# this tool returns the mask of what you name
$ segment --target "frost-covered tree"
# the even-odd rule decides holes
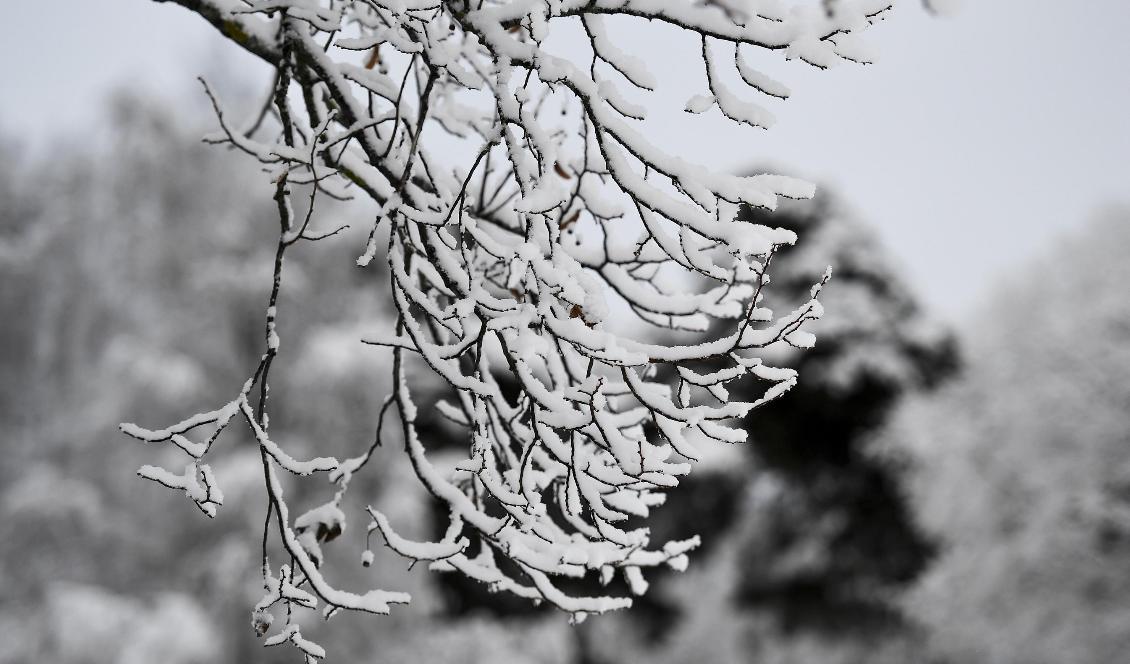
[[[924,524],[944,545],[941,557],[917,587],[910,609],[929,629],[938,661],[988,661],[1006,664],[1096,663],[1122,660],[1130,641],[1125,627],[1130,619],[1130,410],[1130,301],[1123,286],[1130,277],[1130,206],[1104,209],[1087,226],[1057,240],[1045,253],[1011,275],[969,318],[968,370],[937,399],[916,403],[902,413],[902,426],[921,435],[902,438],[897,446],[917,462],[912,484],[915,507]]]
[[[223,164],[225,155],[197,142],[203,122],[173,121],[163,108],[134,95],[119,95],[107,110],[101,141],[54,145],[49,159],[20,152],[2,138],[0,238],[0,311],[5,313],[0,360],[3,389],[0,402],[0,579],[5,589],[0,606],[0,662],[6,664],[37,659],[71,663],[104,661],[198,661],[229,653],[236,661],[241,640],[257,645],[242,628],[233,639],[215,626],[244,622],[249,589],[235,589],[221,581],[228,574],[246,572],[256,553],[238,511],[228,510],[226,524],[169,521],[166,512],[181,506],[175,495],[152,495],[140,509],[136,482],[121,482],[122,470],[151,459],[152,451],[131,446],[102,446],[122,418],[141,408],[159,418],[172,418],[235,380],[258,355],[261,279],[247,279],[248,265],[267,266],[261,240],[270,240],[271,201],[243,195],[244,185],[258,176],[250,164]],[[231,495],[241,492],[233,463],[251,454],[226,455],[219,470]],[[247,515],[261,506],[244,500]]]
[[[696,3],[677,0],[452,1],[386,0],[176,0],[277,71],[271,96],[255,116],[237,123],[208,89],[221,129],[209,139],[257,158],[268,175],[279,217],[272,286],[266,308],[261,359],[243,384],[211,409],[161,429],[123,423],[122,431],[143,442],[175,445],[187,458],[176,470],[146,465],[137,474],[185,494],[208,516],[215,516],[225,497],[208,460],[225,430],[245,426],[258,445],[268,506],[262,530],[261,571],[266,593],[253,611],[253,626],[270,644],[292,643],[310,660],[324,656],[325,649],[303,637],[292,608],[320,609],[326,618],[344,610],[381,614],[410,599],[403,591],[349,591],[328,578],[323,549],[347,529],[343,497],[352,479],[365,468],[393,423],[420,482],[449,512],[450,524],[440,542],[410,542],[379,510],[367,509],[368,532],[405,557],[568,612],[575,618],[631,606],[631,596],[567,592],[570,578],[622,576],[632,594],[647,590],[642,569],[664,565],[681,570],[698,539],[653,543],[645,519],[708,445],[745,441],[742,417],[794,386],[796,371],[764,363],[761,352],[776,346],[809,347],[815,339],[803,326],[822,315],[818,295],[829,274],[817,278],[803,298],[776,313],[767,306],[768,269],[778,249],[795,241],[795,233],[737,217],[741,205],[772,210],[780,197],[809,197],[811,184],[770,173],[743,177],[718,173],[669,153],[646,130],[658,80],[645,62],[621,48],[618,30],[666,26],[694,44],[703,73],[701,92],[684,103],[690,115],[717,109],[729,121],[766,129],[774,119],[755,99],[788,97],[788,89],[753,65],[776,54],[821,67],[870,57],[859,35],[892,8],[890,0]],[[356,263],[386,262],[396,323],[365,340],[391,354],[391,392],[376,414],[376,439],[358,442],[356,457],[299,459],[270,421],[271,370],[284,347],[279,296],[287,253],[341,231],[316,213],[322,199],[367,198],[377,207]],[[466,430],[466,458],[449,468],[435,464],[417,430],[413,383],[424,372],[447,384],[456,395],[435,410]],[[294,514],[282,473],[328,479],[325,501]],[[711,330],[710,338],[661,344],[644,341],[629,320],[688,334]],[[727,387],[736,384],[749,399],[731,400]]]

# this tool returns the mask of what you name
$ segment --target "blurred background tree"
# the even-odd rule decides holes
[[[249,164],[198,142],[203,129],[131,95],[121,95],[113,102],[106,143],[85,153],[63,145],[43,164],[16,169],[19,159],[5,158],[0,183],[5,202],[0,213],[0,353],[0,431],[5,459],[0,468],[0,643],[0,661],[218,661],[271,661],[285,654],[262,649],[247,626],[247,605],[258,597],[259,589],[237,584],[235,575],[257,567],[257,543],[234,533],[247,531],[257,511],[249,496],[261,485],[258,453],[248,440],[233,440],[235,451],[216,469],[235,508],[208,528],[175,495],[138,484],[129,469],[142,465],[145,450],[123,442],[114,422],[138,407],[168,418],[205,403],[217,388],[242,383],[247,368],[258,362],[261,323],[255,315],[269,285],[277,214],[269,198],[244,195],[260,179]],[[324,259],[335,247],[319,245],[295,260],[291,293],[310,316],[291,322],[306,345],[291,356],[295,377],[275,387],[307,448],[371,437],[370,407],[385,388],[373,363],[352,353],[342,362],[341,331],[384,316],[384,303],[357,298],[345,305],[373,275],[348,269],[349,260]],[[370,497],[396,490],[397,482],[359,478]],[[181,648],[172,637],[186,620],[198,636]],[[158,635],[142,643],[130,636],[143,627]],[[308,293],[310,279],[332,287],[324,293]],[[311,405],[306,398],[312,386],[323,397]],[[183,516],[171,525],[168,510]],[[5,157],[18,148],[4,142]]]
[[[1130,207],[1112,207],[1099,214],[1085,230],[1059,241],[1054,249],[1009,279],[973,318],[966,374],[935,399],[919,401],[902,416],[898,431],[916,430],[920,435],[899,440],[914,457],[913,496],[922,524],[943,543],[942,553],[908,604],[928,629],[936,649],[953,661],[1011,664],[1092,663],[1124,661],[1130,645],[1130,471],[1130,301],[1124,285],[1130,281]]]
[[[959,359],[955,337],[925,314],[874,232],[848,215],[831,195],[791,208],[773,219],[798,233],[806,242],[781,257],[775,282],[786,292],[804,291],[804,280],[834,265],[831,314],[818,330],[820,341],[811,353],[797,353],[793,363],[804,379],[788,396],[759,414],[752,449],[755,467],[753,528],[743,541],[745,560],[737,596],[743,605],[778,609],[785,628],[816,628],[835,631],[856,631],[894,621],[885,594],[914,580],[927,564],[935,547],[914,521],[897,464],[875,453],[869,443],[905,396],[931,390],[954,374]],[[764,224],[769,216],[762,212],[750,214]]]

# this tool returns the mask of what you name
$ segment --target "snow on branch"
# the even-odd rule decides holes
[[[276,91],[245,130],[233,125],[208,89],[221,129],[207,140],[232,146],[260,161],[270,172],[281,224],[260,364],[238,395],[220,408],[156,431],[124,423],[123,432],[145,443],[169,442],[191,457],[183,476],[146,465],[138,474],[185,493],[211,516],[223,499],[204,458],[231,422],[243,421],[260,450],[269,505],[263,540],[264,597],[253,613],[255,630],[267,634],[275,604],[384,613],[407,595],[375,590],[360,596],[332,587],[322,576],[320,546],[346,530],[341,495],[371,457],[295,459],[269,435],[268,377],[281,343],[275,324],[285,253],[302,240],[317,241],[338,233],[310,229],[318,196],[365,195],[380,208],[357,255],[358,266],[386,263],[396,323],[366,340],[392,354],[393,390],[379,414],[395,413],[407,456],[424,487],[450,510],[448,534],[436,544],[403,539],[384,515],[370,507],[371,526],[396,553],[569,612],[575,618],[630,606],[632,597],[568,594],[559,580],[592,575],[606,582],[619,572],[636,595],[648,588],[642,569],[665,565],[681,571],[698,540],[653,543],[645,521],[708,445],[745,441],[744,416],[796,383],[794,371],[764,365],[758,352],[779,343],[808,348],[815,340],[802,327],[823,313],[817,297],[827,276],[791,311],[778,315],[763,306],[769,266],[779,248],[796,240],[791,232],[739,220],[739,205],[774,209],[778,197],[811,197],[813,186],[785,176],[720,174],[666,152],[649,140],[643,123],[659,79],[645,61],[621,47],[610,18],[675,25],[701,55],[706,78],[687,110],[698,114],[715,106],[731,121],[769,128],[774,117],[758,104],[788,98],[788,88],[750,66],[754,57],[788,57],[820,67],[871,58],[858,36],[892,7],[888,0],[827,1],[815,6],[771,0],[242,0],[170,0],[198,13],[233,41],[277,68]],[[431,370],[452,392],[439,411],[466,431],[467,457],[452,473],[434,466],[416,430],[417,405],[407,377],[409,362]],[[324,474],[339,487],[332,500],[292,521],[275,469],[301,476]],[[293,644],[311,661],[326,654],[291,622],[266,642]],[[586,46],[571,58],[551,54],[542,44],[554,30],[574,31]],[[730,402],[726,385],[742,380],[762,383],[764,396],[752,402]],[[639,330],[645,326],[698,335],[678,345],[646,342]],[[291,184],[310,185],[309,212],[298,220],[291,204]],[[274,573],[267,557],[271,529],[291,562]],[[436,147],[439,133],[455,137],[465,148],[461,159]],[[638,318],[636,327],[611,323],[625,316]]]

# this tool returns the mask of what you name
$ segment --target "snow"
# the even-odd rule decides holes
[[[657,85],[657,80],[645,62],[618,47],[609,33],[603,18],[597,14],[588,14],[583,16],[583,20],[586,30],[591,37],[595,53],[619,72],[627,79],[638,87],[649,90],[655,89]]]
[[[698,94],[692,97],[686,102],[685,108],[685,112],[697,114],[703,113],[713,107],[717,100],[714,96]]]
[[[223,496],[208,465],[191,463],[185,466],[183,473],[179,475],[162,468],[150,465],[144,465],[137,470],[137,475],[143,478],[152,480],[169,488],[182,490],[208,517],[216,517],[217,508],[223,503]]]
[[[436,543],[423,543],[410,541],[397,535],[392,529],[386,517],[382,513],[369,506],[369,512],[389,547],[401,555],[418,560],[434,561],[449,558],[463,551],[470,544],[466,538],[460,537],[458,528],[453,528],[448,531],[452,538]]]
[[[291,623],[283,628],[280,632],[267,638],[264,642],[264,646],[275,646],[289,641],[302,652],[310,657],[319,659],[324,658],[326,654],[324,648],[306,639],[301,636],[300,627],[297,623]]]

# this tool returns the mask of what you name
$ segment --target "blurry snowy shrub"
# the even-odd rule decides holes
[[[698,538],[656,542],[646,518],[710,446],[747,440],[743,418],[794,386],[796,371],[764,362],[779,347],[809,348],[816,339],[803,327],[823,314],[818,296],[829,275],[822,271],[790,302],[767,300],[769,263],[796,233],[737,214],[742,205],[770,211],[783,198],[811,197],[812,185],[779,175],[729,176],[665,152],[644,117],[659,102],[659,81],[645,62],[619,47],[618,30],[644,28],[682,36],[700,56],[706,78],[684,107],[692,116],[716,109],[733,123],[768,128],[774,116],[759,104],[787,97],[788,89],[752,64],[775,54],[823,68],[844,60],[866,62],[872,57],[859,35],[888,12],[891,2],[868,0],[815,3],[563,2],[464,2],[268,0],[176,0],[276,69],[275,84],[261,111],[237,123],[208,88],[221,127],[209,140],[249,154],[265,169],[279,218],[259,363],[214,406],[162,429],[123,423],[125,434],[182,453],[181,462],[142,466],[137,474],[186,495],[208,517],[216,517],[226,498],[208,456],[232,424],[251,433],[259,449],[268,504],[260,555],[264,595],[255,608],[260,623],[275,615],[266,645],[291,644],[309,661],[326,655],[291,616],[318,609],[326,619],[345,610],[383,614],[411,599],[404,591],[345,591],[338,565],[321,565],[351,532],[344,494],[394,425],[419,481],[449,512],[449,526],[438,543],[406,540],[385,514],[369,506],[368,538],[435,570],[463,573],[492,589],[555,606],[580,621],[589,614],[624,608],[647,589],[646,567],[684,568]],[[339,235],[347,226],[318,213],[326,199],[365,198],[378,207],[356,252],[358,266],[384,261],[396,323],[369,331],[366,342],[392,351],[390,393],[376,414],[376,437],[304,444],[285,426],[294,416],[269,406],[271,370],[291,342],[282,287],[286,264],[298,247]],[[465,428],[463,460],[441,468],[418,433],[414,386],[430,380],[448,383],[455,395],[432,411]],[[571,583],[584,578],[621,579],[625,593],[572,592]],[[326,478],[332,487],[292,491],[280,472]],[[641,341],[643,324],[673,332],[664,344]],[[325,294],[314,279],[299,282],[316,300]]]
[[[214,661],[219,652],[217,632],[204,608],[185,595],[162,595],[149,607],[130,598],[116,595],[99,588],[63,584],[49,588],[43,620],[50,626],[47,646],[41,655],[76,664],[84,663],[145,664],[158,661],[170,664],[203,664]]]
[[[989,661],[1004,664],[1099,663],[1126,660],[1130,606],[1130,300],[1124,287],[1130,278],[1130,207],[1106,209],[1085,229],[1061,240],[1047,254],[1013,275],[971,318],[967,370],[938,399],[918,402],[900,417],[901,427],[917,435],[897,437],[894,447],[914,459],[913,499],[922,523],[942,541],[942,553],[915,591],[909,608],[930,630],[936,652],[952,661]]]
[[[52,585],[64,581],[151,607],[167,593],[189,594],[206,608],[227,661],[248,661],[252,656],[240,646],[260,647],[247,628],[247,607],[259,594],[239,581],[256,565],[255,542],[244,534],[261,523],[262,468],[257,449],[246,440],[214,465],[236,507],[213,525],[169,517],[169,510],[192,508],[129,480],[135,467],[152,459],[152,450],[115,444],[116,424],[138,407],[165,419],[204,403],[258,358],[259,324],[250,307],[268,291],[273,251],[261,249],[277,221],[270,201],[243,195],[254,166],[199,142],[200,126],[190,117],[129,94],[113,104],[110,119],[97,141],[55,145],[46,158],[21,153],[13,143],[0,139],[0,193],[6,200],[0,211],[0,376],[0,586],[0,662],[70,661],[57,651],[49,652],[43,612]],[[320,297],[316,307],[323,327],[337,320],[347,330],[360,318],[380,320],[382,301],[359,305],[355,295],[368,284],[355,270],[322,268],[336,263],[313,251],[289,266],[313,275],[341,297]],[[305,440],[338,439],[372,430],[367,416],[344,421],[301,419],[291,428]],[[342,381],[321,392],[329,403],[359,405],[377,400],[355,382]],[[92,644],[82,656],[99,661],[115,661]],[[162,658],[178,661],[171,641]],[[75,635],[90,633],[86,626],[74,625]]]

